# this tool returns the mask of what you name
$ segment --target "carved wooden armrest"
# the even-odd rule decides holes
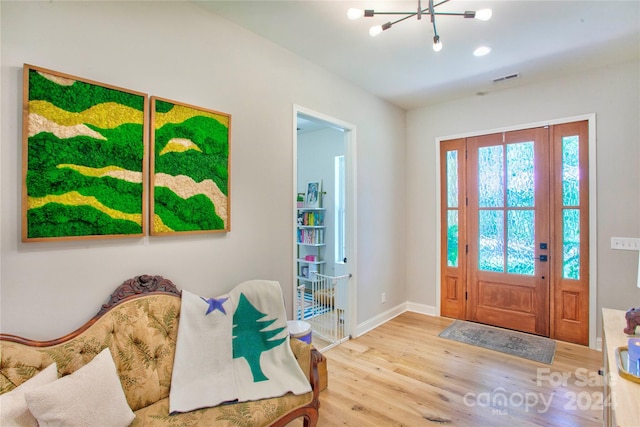
[[[319,409],[320,403],[319,397],[320,391],[320,382],[318,369],[318,365],[326,359],[315,347],[311,347],[311,353],[310,382],[312,387],[313,395],[313,401],[316,405],[316,409]]]

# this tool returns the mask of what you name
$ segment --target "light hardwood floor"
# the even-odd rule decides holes
[[[451,323],[451,319],[428,316],[407,312],[362,336],[324,352],[328,362],[328,389],[322,392],[319,426],[492,426],[524,427],[529,426],[602,426],[603,378],[598,372],[602,364],[602,352],[558,341],[554,362],[548,365],[440,338],[438,334]]]

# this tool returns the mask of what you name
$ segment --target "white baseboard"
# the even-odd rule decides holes
[[[602,351],[602,337],[597,337],[596,340],[595,347],[592,346],[591,348],[599,351]]]
[[[410,311],[432,316],[437,316],[437,307],[416,303],[406,302],[398,305],[364,322],[356,326],[356,338],[370,331],[403,313],[407,311]]]
[[[439,313],[437,307],[429,305],[409,302],[407,302],[407,311],[409,311],[427,315],[432,316],[439,316]]]
[[[362,323],[357,325],[356,330],[356,338],[370,331],[392,319],[403,313],[408,310],[406,309],[407,303],[402,303],[397,306],[390,309]]]

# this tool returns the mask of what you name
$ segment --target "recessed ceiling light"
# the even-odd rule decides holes
[[[490,53],[491,52],[491,48],[486,46],[481,46],[474,50],[473,55],[479,57],[484,56]]]

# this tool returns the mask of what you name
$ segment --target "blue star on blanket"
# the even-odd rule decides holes
[[[208,303],[208,308],[205,314],[206,315],[207,315],[216,310],[218,310],[222,312],[222,313],[226,315],[226,312],[223,306],[224,302],[228,301],[228,297],[226,298],[217,298],[219,299],[212,298],[206,299],[203,297],[201,297],[202,300]]]

